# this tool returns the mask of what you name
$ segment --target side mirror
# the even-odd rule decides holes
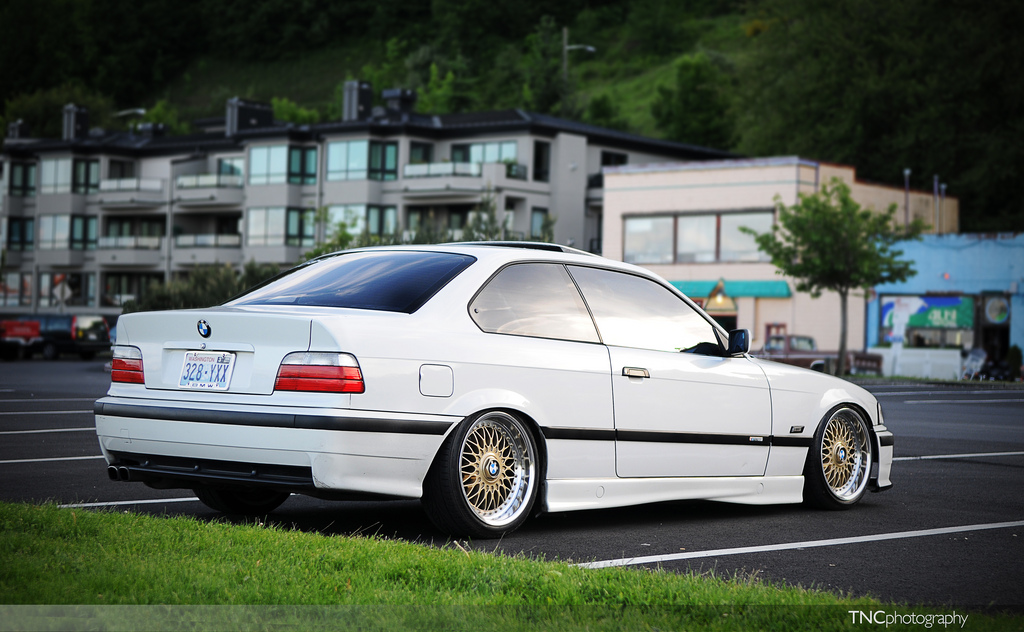
[[[729,332],[729,342],[727,352],[727,356],[734,356],[748,353],[750,345],[750,334],[748,329],[737,329]]]

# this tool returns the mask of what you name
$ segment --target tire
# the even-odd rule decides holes
[[[209,487],[198,487],[193,490],[200,501],[208,507],[220,512],[233,515],[254,516],[262,516],[268,514],[282,504],[289,497],[288,493],[262,489],[229,489]]]
[[[868,427],[863,415],[850,407],[842,406],[832,410],[818,427],[804,469],[805,485],[804,498],[809,504],[828,509],[844,509],[855,505],[865,493],[873,462],[872,441]]]
[[[451,535],[492,539],[515,530],[529,517],[538,494],[539,482],[538,451],[533,436],[522,420],[506,412],[490,411],[466,419],[444,443],[425,481],[423,502],[428,515],[434,524]]]
[[[42,348],[42,354],[44,359],[49,360],[56,360],[59,355],[56,345],[51,342],[45,344]]]

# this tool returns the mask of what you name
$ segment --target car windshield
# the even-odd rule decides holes
[[[359,251],[322,258],[297,267],[261,286],[257,287],[225,304],[232,306],[253,305],[303,305],[363,309],[396,312],[413,313],[457,275],[475,261],[474,257],[463,254],[414,251]]]

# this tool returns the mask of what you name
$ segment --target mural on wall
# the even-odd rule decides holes
[[[971,330],[974,326],[974,301],[972,296],[887,296],[881,298],[881,308],[882,328],[885,342],[895,343],[904,341],[907,328],[936,329],[958,329]]]

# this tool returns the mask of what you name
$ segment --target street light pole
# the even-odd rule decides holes
[[[909,230],[909,178],[911,174],[911,168],[904,168],[903,172],[905,183],[905,231]]]

